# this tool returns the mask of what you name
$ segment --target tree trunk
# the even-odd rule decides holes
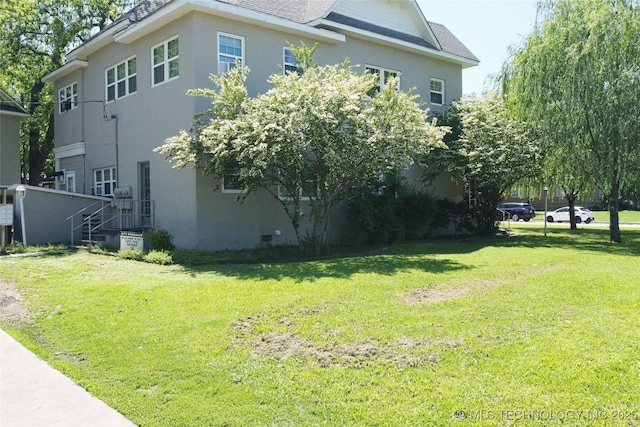
[[[611,192],[608,203],[609,207],[610,221],[610,241],[613,243],[620,243],[622,242],[619,224],[618,202],[619,200],[619,183],[616,179],[612,185]]]
[[[575,203],[577,198],[577,194],[572,193],[566,193],[566,197],[568,202],[569,207],[570,229],[573,230],[577,230],[576,218],[575,211]]]
[[[32,129],[29,133],[29,159],[28,184],[30,185],[37,186],[41,182],[46,163],[49,156],[53,151],[54,145],[54,134],[53,113],[51,113],[49,117],[47,130],[42,141],[38,129]]]

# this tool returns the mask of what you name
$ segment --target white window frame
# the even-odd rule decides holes
[[[177,79],[179,76],[179,35],[176,35],[168,39],[151,47],[151,75],[152,87]],[[177,54],[173,56],[169,57],[169,44],[175,41],[177,44]],[[160,62],[156,63],[156,59],[155,50],[161,47],[163,50],[162,54],[163,58]],[[156,80],[156,69],[161,67],[163,68],[162,76],[162,80],[158,82]],[[177,64],[177,74],[173,76],[170,75],[172,70],[171,65]]]
[[[233,34],[221,32],[217,32],[217,36],[218,74],[221,75],[236,67],[237,60],[240,60],[240,66],[244,71],[245,61],[245,37]],[[240,40],[240,49],[241,51],[239,56],[235,54],[231,54],[227,52],[221,52],[220,46],[221,46],[222,37]],[[223,62],[222,58],[228,59]],[[233,61],[229,61],[229,59],[233,59]]]
[[[445,102],[445,80],[436,78],[430,78],[430,105],[437,105],[442,106]],[[434,94],[441,97],[440,103],[433,101]],[[441,86],[440,90],[434,90],[433,83],[439,83]]]
[[[318,198],[320,193],[319,182],[317,177],[314,179],[308,179],[304,182],[315,184],[316,187],[315,194],[311,196],[305,193],[304,187],[299,187],[298,190],[301,201],[307,201],[313,198]],[[285,193],[285,189],[282,185],[278,185],[278,197],[282,200],[291,200],[292,197]]]
[[[232,193],[230,194],[246,193],[247,189],[245,188],[233,186],[232,188],[227,188],[225,184],[229,181],[237,182],[237,178],[240,175],[236,174],[227,174],[222,177],[221,182],[222,180],[222,185],[221,185],[223,194],[224,193]]]
[[[112,102],[130,95],[137,92],[137,60],[135,55],[134,55],[109,67],[105,71],[105,98],[106,102]],[[119,84],[124,82],[125,88],[125,93],[122,95],[119,94]],[[124,77],[118,77],[118,69],[120,66],[124,66]],[[130,62],[135,59],[135,72],[130,73]],[[109,82],[109,73],[111,70],[114,74],[114,78],[113,82]],[[114,95],[111,99],[109,96],[109,88],[113,86]],[[131,82],[135,80],[135,86],[134,90],[131,90]]]
[[[105,168],[94,169],[93,173],[94,181],[94,194],[102,196],[113,196],[114,191],[117,185],[117,172],[115,167],[107,167]],[[107,171],[109,172],[109,179],[104,178]]]
[[[365,72],[373,73],[377,74],[379,78],[376,91],[380,91],[384,87],[387,85],[389,78],[394,77],[398,78],[398,85],[397,89],[400,90],[401,81],[401,77],[400,79],[401,72],[397,70],[387,68],[369,64],[365,64]]]
[[[288,46],[283,46],[283,73],[286,74],[292,72],[297,72],[297,62],[295,57],[292,52],[292,49]]]
[[[59,90],[59,113],[61,114],[69,110],[74,109],[78,107],[78,86],[77,81],[66,86]]]
[[[65,190],[68,192],[76,192],[76,178],[75,171],[69,171],[64,174],[65,180]]]

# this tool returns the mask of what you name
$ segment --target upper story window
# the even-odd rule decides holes
[[[283,70],[285,74],[297,71],[297,62],[295,56],[294,56],[290,47],[283,47]]]
[[[62,113],[68,110],[77,108],[78,104],[78,91],[77,82],[75,82],[70,85],[63,88],[59,91],[59,112]]]
[[[153,65],[152,80],[152,85],[157,85],[166,81],[179,77],[179,38],[177,36],[173,38],[153,47],[152,50],[152,61]]]
[[[136,57],[132,57],[107,69],[106,72],[106,98],[108,102],[124,97],[137,91],[137,80]]]
[[[100,196],[112,196],[113,192],[116,187],[116,171],[115,167],[108,167],[94,170],[94,181],[93,194]]]
[[[432,78],[430,81],[430,100],[431,104],[436,105],[443,105],[445,97],[445,84],[444,80]]]
[[[378,81],[376,86],[372,90],[370,94],[371,95],[381,90],[381,88],[386,86],[391,78],[395,77],[398,78],[400,73],[397,71],[369,65],[365,66],[365,72],[373,74],[378,77]],[[398,82],[398,88],[399,86],[399,80]]]
[[[236,66],[237,61],[239,61],[241,67],[244,67],[244,38],[240,36],[236,36],[223,33],[218,33],[218,71],[220,76]]]

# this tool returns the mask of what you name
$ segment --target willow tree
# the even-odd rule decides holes
[[[602,191],[609,205],[610,219],[610,238],[612,242],[621,242],[618,214],[618,200],[632,178],[632,164],[640,148],[640,34],[640,9],[636,0],[557,0],[540,3],[540,21],[521,47],[515,51],[503,74],[503,89],[515,111],[543,131],[545,151],[552,154],[560,149],[573,154],[580,160],[565,162],[564,169],[556,172],[563,175],[582,174],[584,178],[591,179]]]
[[[376,77],[367,73],[357,73],[347,61],[338,66],[310,65],[308,49],[302,49],[296,53],[306,65],[297,72],[273,74],[269,79],[274,88],[254,98],[248,97],[245,82],[248,70],[238,67],[221,76],[210,76],[218,89],[198,90],[189,93],[213,98],[210,121],[192,133],[182,132],[157,149],[178,167],[192,165],[219,179],[232,175],[246,191],[245,196],[258,189],[269,192],[284,208],[291,221],[299,244],[309,243],[316,252],[326,241],[330,213],[337,204],[346,200],[364,183],[384,173],[407,167],[418,156],[424,155],[440,144],[445,131],[428,120],[427,113],[415,100],[416,96],[397,90],[393,81],[372,96]],[[308,234],[303,234],[302,221],[303,207],[307,204],[304,215],[310,220]]]

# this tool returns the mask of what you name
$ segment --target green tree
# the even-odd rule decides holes
[[[53,114],[55,101],[52,86],[41,81],[42,77],[63,65],[66,51],[86,40],[97,31],[102,29],[122,12],[124,8],[133,3],[129,0],[3,0],[0,10],[0,85],[26,105],[31,117],[21,123],[21,168],[25,181],[36,186],[43,177],[46,170],[52,167],[51,157],[54,145]]]
[[[640,10],[636,0],[557,0],[541,2],[541,21],[505,67],[502,80],[504,91],[510,101],[510,105],[521,117],[542,130],[546,153],[561,150],[574,154],[579,160],[567,162],[562,175],[582,174],[592,180],[603,192],[609,204],[610,218],[610,241],[621,242],[618,214],[618,200],[633,177],[633,162],[640,147],[640,63]]]
[[[506,192],[519,182],[523,182],[536,175],[539,162],[539,150],[535,142],[534,134],[522,122],[511,116],[502,97],[491,91],[485,99],[465,98],[458,102],[454,102],[446,111],[438,115],[443,124],[451,126],[453,131],[445,141],[448,147],[436,151],[425,159],[425,165],[428,170],[435,172],[447,171],[466,187],[470,201],[470,207],[478,226],[478,233],[487,234],[494,231],[496,209]]]
[[[440,144],[445,131],[427,120],[427,113],[415,101],[415,96],[398,90],[393,82],[372,97],[368,95],[374,84],[374,75],[356,73],[346,60],[341,66],[321,66],[310,64],[309,48],[302,48],[297,57],[304,58],[305,65],[296,73],[273,74],[268,81],[274,86],[266,93],[253,98],[248,97],[244,81],[249,70],[236,68],[221,76],[210,76],[219,90],[196,90],[189,93],[211,97],[213,101],[210,121],[191,134],[184,131],[157,149],[178,167],[197,165],[207,174],[220,178],[233,173],[248,193],[258,189],[265,190],[281,203],[292,223],[299,245],[308,241],[316,252],[326,241],[330,213],[337,204],[346,200],[364,183],[376,178],[381,174],[406,167],[416,156],[425,154]],[[311,223],[306,235],[302,235],[303,201],[308,199],[310,212],[304,212]]]

